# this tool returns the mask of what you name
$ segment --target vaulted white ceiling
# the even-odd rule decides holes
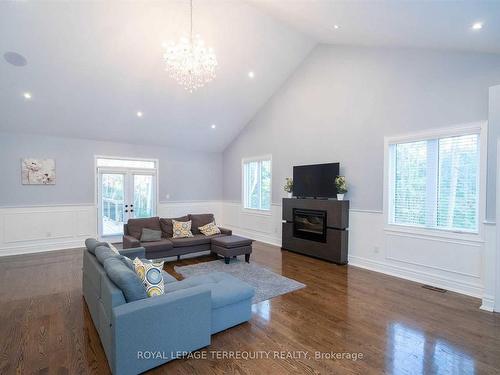
[[[390,1],[268,0],[229,1],[219,0],[194,0],[194,29],[217,54],[219,65],[216,79],[195,93],[188,93],[165,73],[162,58],[162,43],[178,39],[189,31],[189,1],[185,0],[127,2],[110,0],[106,1],[43,2],[33,1],[0,2],[0,55],[13,50],[26,57],[28,65],[21,67],[10,65],[2,58],[0,62],[0,131],[34,133],[145,144],[163,145],[210,151],[221,151],[226,147],[303,60],[316,43],[386,46],[421,47],[500,53],[500,1]],[[473,31],[469,26],[478,21],[485,23],[481,31]],[[24,100],[23,93],[32,92],[32,100]],[[255,73],[255,79],[248,78],[249,70]],[[137,111],[143,112],[143,118],[136,117]]]
[[[500,0],[415,0],[411,1],[395,0],[365,1],[311,0],[248,0],[253,4],[314,38],[321,43],[373,46],[414,47],[500,53]],[[471,26],[476,22],[484,24],[481,30],[472,30]]]
[[[177,39],[189,31],[189,1],[132,2],[116,1],[88,2],[0,2],[0,126],[0,130],[148,144],[167,145],[191,149],[222,151],[293,71],[314,45],[313,40],[252,6],[242,2],[194,0],[194,29],[216,52],[219,64],[216,79],[195,93],[188,93],[165,73],[162,61],[162,43]],[[8,64],[2,56],[7,51],[14,51],[26,57],[28,65],[19,67]],[[25,91],[32,92],[32,100],[25,100],[22,96]],[[255,79],[248,78],[249,70],[255,73]],[[137,111],[143,112],[143,118],[136,117]],[[211,129],[211,124],[216,124],[216,129]]]

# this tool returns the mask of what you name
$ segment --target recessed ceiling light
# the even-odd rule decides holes
[[[140,111],[139,111],[136,113],[137,117],[143,117],[143,113]]]
[[[256,76],[255,75],[253,71],[249,71],[248,73],[248,77],[252,79]]]
[[[216,127],[215,123],[214,125],[213,123],[211,126],[212,129],[215,129]]]
[[[23,97],[28,100],[32,98],[32,94],[29,92],[25,92],[24,94],[23,92]]]
[[[340,26],[336,24],[334,25],[333,26],[334,29],[339,29],[340,27]]]
[[[481,22],[477,22],[473,24],[471,28],[474,30],[478,30],[482,29],[483,25],[483,23]]]

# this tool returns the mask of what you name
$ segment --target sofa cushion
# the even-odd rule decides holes
[[[162,271],[163,276],[163,280],[165,284],[167,284],[174,283],[178,281],[176,278],[165,271]]]
[[[127,302],[130,302],[142,299],[147,298],[146,292],[141,282],[136,273],[126,266],[121,259],[114,257],[104,260],[104,268],[108,277],[123,293]]]
[[[164,263],[163,261],[159,262],[153,262],[149,260],[143,259],[135,258],[133,262],[134,262],[135,272],[141,281],[146,291],[147,297],[152,297],[162,295],[164,294],[165,289],[162,272]]]
[[[173,230],[173,239],[178,238],[194,237],[191,231],[191,226],[192,222],[190,221],[185,222],[181,222],[174,220],[172,220]]]
[[[221,234],[221,232],[217,226],[216,227],[215,222],[211,222],[207,224],[198,228],[198,229],[203,235],[208,236],[219,234]]]
[[[154,230],[147,228],[142,228],[142,232],[140,240],[142,242],[147,242],[158,241],[162,239],[162,234],[161,230]]]
[[[164,251],[169,250],[173,248],[173,244],[170,240],[164,239],[159,240],[161,241],[150,242],[146,242],[141,245],[149,252],[162,251]]]
[[[189,217],[188,215],[176,218],[161,218],[160,220],[160,224],[162,232],[164,238],[171,238],[173,235],[173,229],[172,220],[181,221],[181,222],[185,222],[189,221]]]
[[[127,224],[128,230],[128,234],[136,239],[140,240],[142,233],[142,228],[146,228],[154,230],[161,230],[160,224],[159,217],[150,217],[152,218],[147,218],[129,219]]]
[[[127,257],[123,256],[124,257],[120,258],[125,265],[130,269],[135,272],[135,268],[133,262],[133,260]]]
[[[89,238],[85,240],[85,244],[88,251],[94,255],[95,255],[95,249],[99,246],[107,246],[109,245],[105,242],[101,242],[93,238]]]
[[[253,298],[255,291],[253,287],[242,281],[228,274],[221,272],[217,272],[209,274],[191,277],[168,285],[165,293],[170,293],[177,290],[187,289],[195,286],[205,288],[211,291],[212,305],[212,309],[220,308],[227,305],[236,303],[248,299]]]
[[[210,213],[208,214],[190,214],[189,217],[192,222],[192,233],[195,234],[199,234],[200,232],[198,228],[205,225],[214,222],[215,225],[215,222],[214,215]]]
[[[173,238],[170,240],[173,244],[173,247],[188,247],[206,244],[210,244],[211,240],[211,237],[208,237],[204,235],[199,234],[197,235],[192,236],[194,237],[182,238]]]
[[[118,258],[118,259],[122,256],[118,253],[116,253],[108,247],[103,245],[99,246],[95,249],[95,253],[96,257],[101,265],[104,265],[105,260],[109,258]]]

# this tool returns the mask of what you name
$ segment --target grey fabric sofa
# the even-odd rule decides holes
[[[187,353],[209,345],[213,334],[249,320],[251,316],[251,302],[255,292],[252,287],[238,279],[224,273],[215,273],[194,277],[179,281],[167,273],[163,273],[166,294],[127,302],[124,293],[109,277],[100,259],[94,255],[110,249],[102,249],[108,245],[93,239],[87,239],[83,260],[83,294],[106,355],[112,373],[116,375],[138,374],[174,359],[181,353]],[[109,257],[145,258],[145,248],[133,248],[120,251],[120,255],[114,254]],[[108,258],[102,262],[107,268],[109,260],[116,260]]]
[[[215,220],[213,214],[191,214],[177,218],[162,218],[156,217],[136,219],[129,219],[127,224],[124,224],[123,247],[124,249],[140,247],[144,247],[146,252],[146,259],[154,259],[174,256],[178,256],[203,251],[211,250],[211,239],[232,234],[231,230],[219,227],[221,234],[210,236],[206,236],[200,233],[198,228]],[[172,220],[181,221],[185,221],[192,220],[192,225],[191,230],[194,236],[190,238],[173,238]],[[146,242],[140,242],[143,227],[144,228],[162,231],[162,238],[160,241]]]

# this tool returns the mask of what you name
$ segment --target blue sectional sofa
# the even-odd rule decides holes
[[[167,273],[163,274],[165,285],[165,295],[127,302],[124,293],[109,278],[100,260],[95,255],[99,248],[108,245],[88,238],[83,259],[83,294],[95,326],[99,334],[112,374],[137,374],[163,364],[181,355],[210,345],[211,335],[249,320],[251,316],[251,303],[255,290],[247,284],[225,273],[216,273],[194,277],[179,281]],[[124,256],[132,259],[136,257],[144,258],[145,248],[123,249],[117,257]]]

